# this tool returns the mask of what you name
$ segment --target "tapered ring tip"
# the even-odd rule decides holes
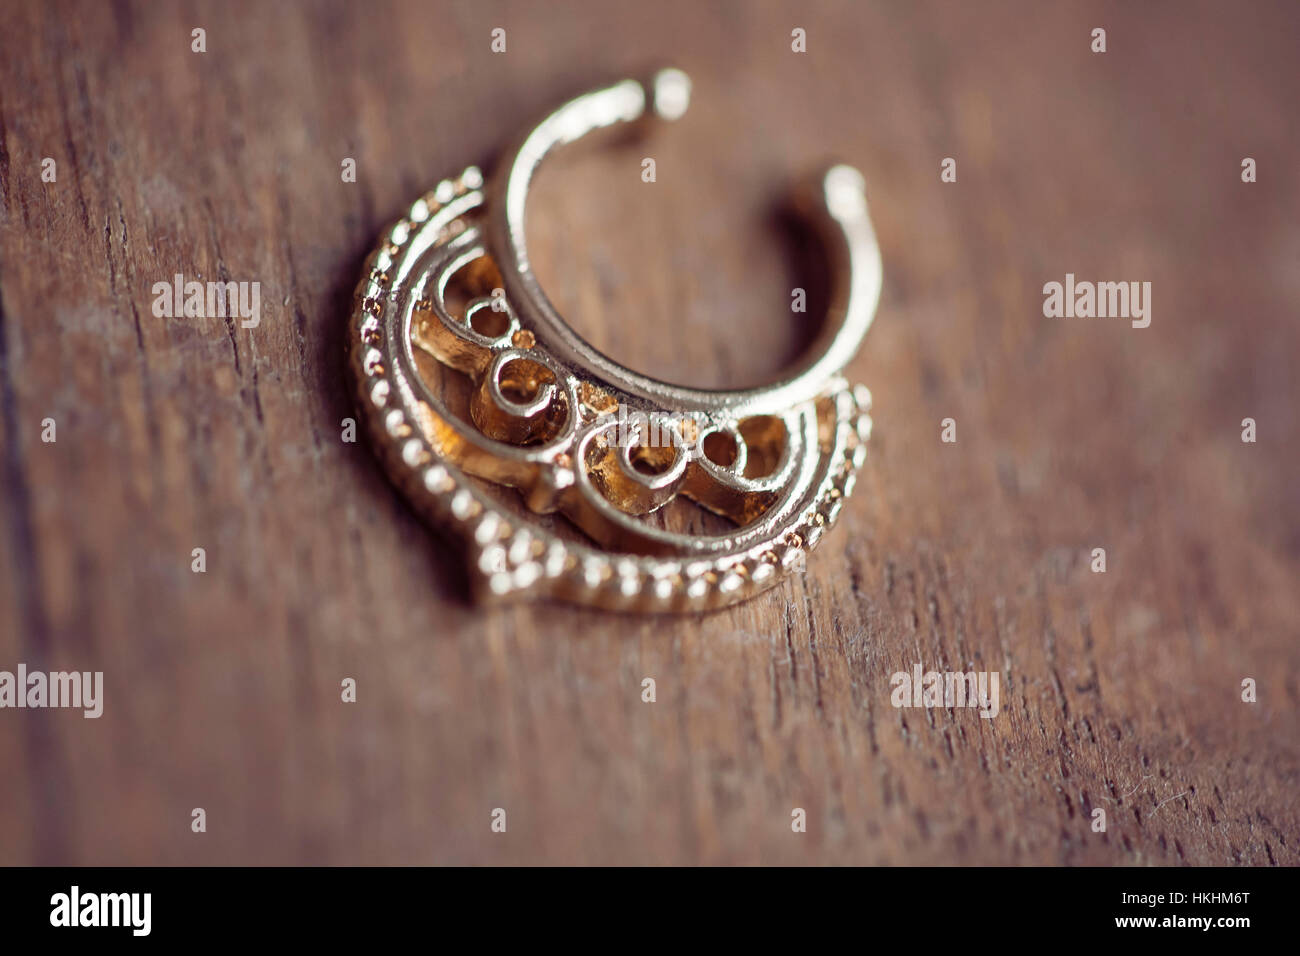
[[[689,109],[691,90],[691,82],[689,76],[680,69],[668,68],[655,73],[650,84],[653,109],[657,116],[666,120],[677,120]]]
[[[860,215],[864,212],[866,207],[865,178],[856,168],[842,163],[829,168],[823,178],[823,188],[826,205],[831,214],[838,220]]]

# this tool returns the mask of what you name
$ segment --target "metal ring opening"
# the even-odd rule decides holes
[[[863,176],[851,166],[834,165],[819,176],[802,206],[830,256],[830,303],[819,337],[798,369],[774,384],[747,389],[709,390],[674,384],[637,373],[596,350],[569,326],[542,290],[529,262],[525,229],[527,194],[535,171],[547,154],[596,130],[653,116],[668,121],[682,116],[689,105],[690,81],[682,71],[666,68],[645,82],[630,79],[578,96],[552,112],[502,156],[489,187],[485,241],[500,267],[505,293],[519,315],[554,356],[616,390],[666,408],[725,413],[729,416],[776,414],[825,394],[857,351],[873,319],[881,292],[882,262],[866,201]]]

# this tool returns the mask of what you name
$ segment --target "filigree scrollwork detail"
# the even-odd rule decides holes
[[[580,137],[589,129],[637,118],[658,97],[670,96],[675,114],[686,108],[680,76],[668,71],[646,86],[630,81],[577,98],[548,118],[502,163],[501,184],[491,197],[475,167],[418,199],[376,250],[359,287],[352,328],[351,363],[365,422],[392,477],[425,516],[458,532],[467,545],[476,592],[484,598],[536,593],[617,608],[684,610],[719,606],[757,593],[800,564],[840,513],[864,458],[871,395],[839,374],[869,325],[879,291],[879,259],[859,174],[836,166],[809,192],[813,219],[828,237],[833,269],[841,278],[830,307],[838,316],[820,357],[794,377],[770,387],[737,392],[708,392],[649,380],[596,353],[569,330],[537,287],[523,251],[521,198],[532,168],[553,145]],[[731,521],[732,529],[714,533],[679,533],[648,517],[680,497]],[[586,537],[558,536],[551,525],[527,515],[562,515]],[[526,509],[505,508],[493,485],[517,489]]]

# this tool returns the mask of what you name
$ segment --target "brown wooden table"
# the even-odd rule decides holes
[[[1296,864],[1300,855],[1298,392],[1300,245],[1295,4],[951,4],[122,4],[5,4],[0,26],[0,666],[103,671],[104,714],[0,710],[0,863],[843,863]],[[455,553],[414,518],[362,442],[339,439],[352,408],[342,359],[351,292],[382,227],[439,178],[479,161],[564,96],[665,61],[694,75],[693,112],[648,142],[559,157],[540,177],[529,233],[543,283],[583,335],[641,370],[700,385],[750,385],[775,375],[808,338],[788,308],[801,265],[770,211],[788,176],[832,155],[864,170],[887,273],[879,317],[850,373],[874,390],[876,430],[856,497],[803,576],[735,610],[689,618],[618,616],[543,603],[482,611],[466,603]],[[262,323],[154,317],[152,285],[175,276],[261,282]],[[1001,673],[1001,713],[892,707],[890,677],[916,666]],[[1043,316],[1043,286],[1066,277],[1152,282],[1152,323]],[[642,156],[656,158],[657,182],[641,183]],[[506,53],[490,51],[492,28],[506,28]],[[793,28],[806,29],[807,53],[791,52]],[[1107,30],[1107,52],[1091,52],[1093,28]],[[792,833],[792,809],[807,811],[807,833]],[[1258,182],[1242,182],[1242,158],[1256,160]],[[941,442],[942,419],[955,419],[957,443]],[[493,809],[507,810],[507,832],[491,832]],[[643,678],[656,679],[657,702],[641,701]]]

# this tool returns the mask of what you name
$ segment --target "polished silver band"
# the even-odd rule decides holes
[[[595,349],[569,326],[543,291],[529,261],[525,229],[528,190],[537,167],[551,151],[599,129],[651,117],[669,120],[680,117],[689,105],[690,81],[680,70],[668,69],[655,74],[647,83],[629,79],[579,96],[557,108],[503,155],[489,184],[487,241],[500,269],[507,298],[544,346],[561,361],[586,370],[612,388],[662,407],[705,412],[725,410],[729,416],[774,414],[824,394],[858,350],[874,316],[881,291],[882,263],[865,196],[864,181],[859,171],[844,165],[832,166],[796,197],[829,254],[831,287],[828,314],[809,356],[795,371],[772,385],[737,390],[704,390],[661,381],[633,371]]]

